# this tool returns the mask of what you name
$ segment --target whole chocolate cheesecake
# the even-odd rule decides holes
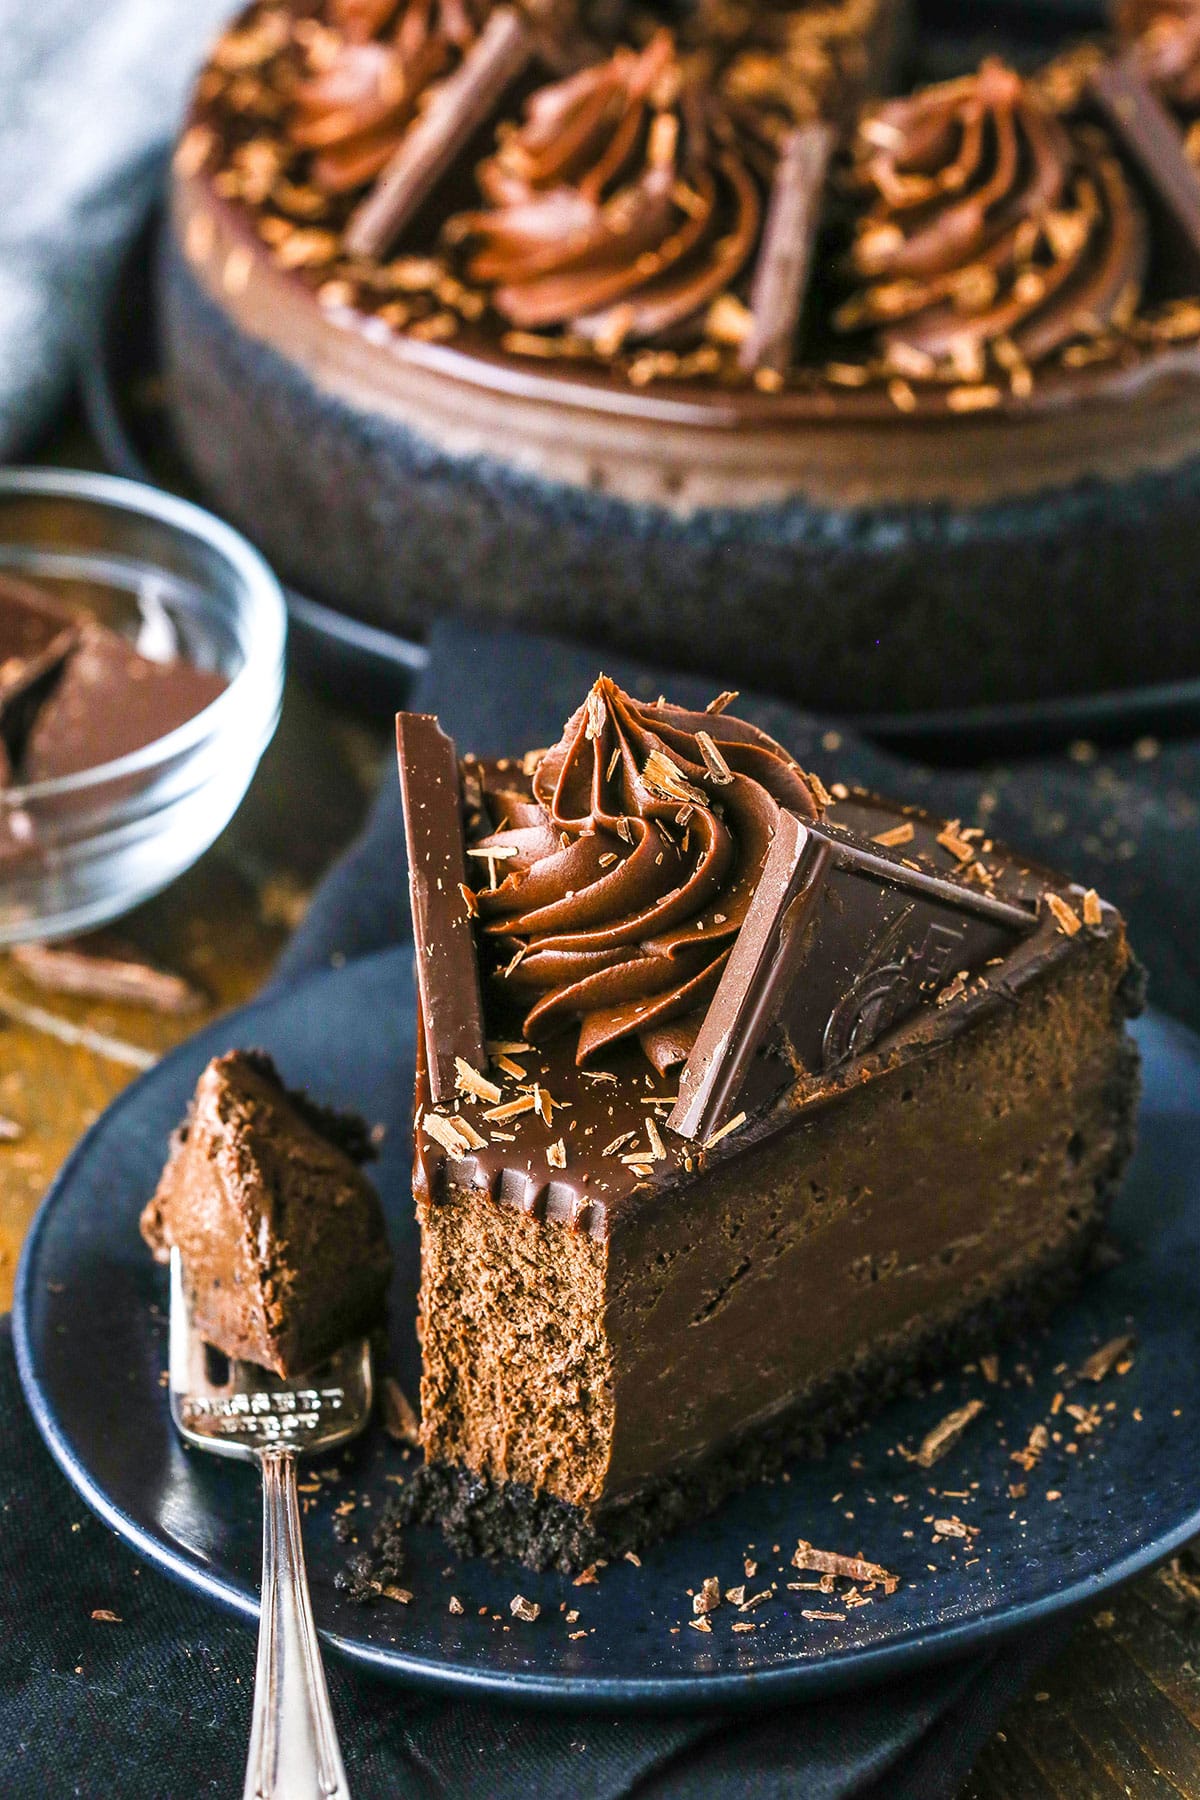
[[[717,6],[684,9],[673,43],[644,18],[616,8],[550,16],[482,5],[457,12],[325,1],[254,6],[215,49],[177,152],[162,276],[164,335],[178,428],[206,489],[305,588],[374,621],[415,629],[447,606],[669,657],[854,713],[1047,696],[1177,677],[1196,665],[1188,596],[1200,542],[1200,188],[1183,152],[1182,114],[1148,159],[1092,84],[1121,38],[1023,78],[996,64],[908,98],[862,102],[903,87],[901,7],[881,0],[755,11],[752,28]],[[1167,115],[1148,75],[1136,100]],[[1163,206],[1183,163],[1191,192]]]
[[[1082,1275],[1131,1149],[1138,1060],[1124,1023],[1139,1003],[1139,980],[1119,916],[1092,892],[1025,864],[974,829],[806,775],[774,740],[715,705],[705,714],[635,701],[602,677],[551,750],[462,765],[433,718],[401,714],[399,732],[420,997],[414,1182],[421,1232],[422,1474],[403,1491],[408,1514],[440,1519],[456,1547],[571,1569],[638,1545],[852,1423],[916,1374],[983,1350],[1061,1301]]]
[[[216,48],[176,156],[163,280],[165,337],[177,423],[207,490],[304,587],[377,622],[416,628],[447,606],[654,654],[854,713],[1057,696],[1196,672],[1189,601],[1200,536],[1200,181],[1183,148],[1186,123],[1145,55],[1136,60],[1136,111],[1158,110],[1158,135],[1126,130],[1129,97],[1104,92],[1112,45],[1098,45],[1025,77],[994,61],[956,81],[862,107],[864,94],[901,87],[899,0],[731,12],[715,5],[683,9],[675,38],[636,13],[424,8],[324,3],[254,6]]]

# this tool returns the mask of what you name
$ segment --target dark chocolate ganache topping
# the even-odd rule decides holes
[[[887,363],[904,376],[982,380],[992,361],[1008,371],[1027,369],[1078,339],[1093,338],[1134,313],[1148,257],[1145,218],[1114,154],[1101,134],[1068,124],[1048,110],[1016,72],[991,58],[974,74],[874,108],[860,123],[853,160],[856,185],[869,197],[850,251],[853,271],[861,284],[836,317],[842,331],[872,329]]]
[[[717,712],[695,713],[659,702],[644,705],[602,676],[523,786],[490,788],[483,797],[484,826],[471,846],[472,860],[491,872],[492,886],[477,892],[478,923],[496,997],[516,1010],[523,1037],[534,1042],[570,1027],[578,1028],[577,1064],[618,1040],[637,1037],[659,1071],[687,1057],[754,893],[782,808],[812,820],[820,813],[813,786],[782,747],[755,727]]]
[[[330,8],[330,27],[309,37],[308,69],[295,88],[289,128],[293,144],[311,155],[311,180],[328,195],[349,192],[373,180],[383,169],[407,130],[429,85],[450,71],[477,36],[488,0],[337,0]]]
[[[1200,0],[1121,0],[1116,10],[1116,26],[1121,38],[1135,43],[1144,75],[1171,105],[1187,116],[1200,113]]]
[[[501,131],[498,149],[479,168],[478,179],[488,207],[453,219],[449,235],[469,242],[469,279],[491,288],[495,310],[512,325],[522,329],[560,328],[600,346],[671,339],[701,325],[709,304],[748,270],[760,233],[763,181],[771,163],[768,143],[682,70],[670,35],[661,31],[640,51],[622,47],[607,60],[540,89],[528,100],[521,123]]]

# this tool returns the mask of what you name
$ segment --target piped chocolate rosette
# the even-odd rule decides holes
[[[1128,322],[1138,306],[1147,260],[1145,217],[1119,162],[1100,133],[1056,118],[1015,71],[991,59],[973,76],[941,84],[870,110],[860,123],[854,147],[854,184],[868,200],[856,226],[850,260],[859,287],[838,311],[835,322],[841,332],[871,331],[886,368],[899,377],[980,384],[998,367],[1018,392],[1028,391],[1032,368],[1079,340],[1094,339]]]
[[[1188,121],[1200,118],[1200,0],[1119,0],[1114,13],[1118,36],[1136,47],[1141,69],[1147,81],[1175,111]],[[1200,157],[1200,137],[1189,147],[1194,157]]]
[[[814,821],[821,811],[813,786],[781,746],[756,728],[733,718],[636,701],[602,676],[555,746],[537,760],[527,787],[494,787],[483,793],[472,855],[492,867],[494,884],[475,895],[481,941],[491,955],[493,997],[518,1014],[522,1038],[535,1043],[566,1029],[577,1029],[577,1064],[619,1041],[636,1038],[660,1073],[687,1059],[758,885],[782,809]]]
[[[767,141],[683,71],[669,33],[659,32],[642,51],[621,47],[609,59],[535,91],[519,124],[502,128],[497,149],[479,168],[478,181],[488,206],[451,221],[450,236],[467,244],[467,277],[490,289],[494,310],[521,331],[558,330],[612,353],[628,343],[671,343],[697,335],[710,305],[748,273],[758,241],[771,158]]]
[[[309,156],[312,184],[326,194],[339,195],[362,188],[379,176],[401,142],[430,86],[457,65],[478,36],[491,0],[334,0],[328,8],[328,27],[308,35],[306,69],[295,87],[289,125],[291,143]]]

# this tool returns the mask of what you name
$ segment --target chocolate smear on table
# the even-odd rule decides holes
[[[781,375],[793,360],[796,334],[811,274],[814,253],[821,222],[827,175],[836,137],[831,125],[816,122],[787,131],[781,142],[749,299],[753,324],[739,351],[739,364],[745,371],[769,370]]]
[[[1156,212],[1163,236],[1173,252],[1175,281],[1191,291],[1200,276],[1200,173],[1190,159],[1179,126],[1147,80],[1140,51],[1134,49],[1092,71],[1087,90],[1105,122],[1142,181],[1147,198]]]
[[[347,253],[356,257],[371,258],[383,256],[476,132],[490,118],[506,92],[530,64],[537,47],[535,26],[522,8],[501,5],[492,12],[479,36],[472,42],[455,73],[429,91],[423,108],[405,133],[370,192],[352,214],[343,239]]]
[[[188,979],[151,963],[129,944],[102,934],[84,939],[17,945],[11,953],[13,962],[29,982],[45,990],[86,998],[135,1005],[169,1016],[185,1016],[202,1009],[206,998]]]
[[[457,1090],[459,1058],[477,1073],[486,1067],[486,1051],[476,946],[472,928],[463,825],[463,803],[458,761],[454,745],[431,715],[401,713],[397,715],[397,746],[404,811],[417,974],[431,1094],[435,1106],[451,1105]]]

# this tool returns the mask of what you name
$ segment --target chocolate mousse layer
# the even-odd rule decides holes
[[[464,765],[464,821],[476,886],[445,901],[472,918],[483,983],[489,1066],[460,1065],[457,1101],[433,1106],[423,1056],[418,1070],[416,1195],[423,1238],[422,1439],[429,1467],[407,1504],[439,1515],[460,1547],[571,1567],[641,1542],[872,1408],[915,1372],[981,1347],[1057,1302],[1082,1272],[1131,1147],[1138,1064],[1123,1024],[1137,1004],[1138,983],[1119,916],[1090,893],[1025,865],[976,831],[806,776],[777,744],[729,715],[641,705],[600,681],[555,748],[522,761]],[[437,1019],[423,1019],[423,1045],[437,1041]]]
[[[290,1378],[316,1366],[346,1340],[374,1329],[382,1317],[391,1264],[380,1202],[361,1166],[374,1155],[367,1127],[356,1117],[335,1113],[284,1087],[271,1060],[261,1053],[237,1050],[211,1062],[199,1080],[188,1118],[179,1129],[156,1193],[141,1217],[142,1234],[160,1263],[178,1247],[197,1325],[207,1342],[231,1358],[250,1361]]]

